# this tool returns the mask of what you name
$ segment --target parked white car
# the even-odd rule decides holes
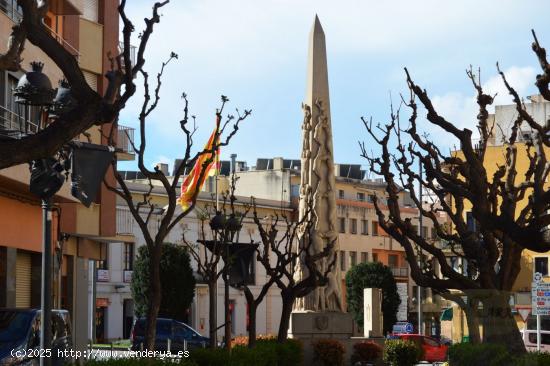
[[[522,329],[521,332],[522,338],[526,347],[527,351],[533,352],[537,352],[537,330],[528,329]],[[550,331],[546,330],[541,330],[541,352],[550,352]]]

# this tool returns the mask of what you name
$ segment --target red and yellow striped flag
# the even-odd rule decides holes
[[[204,153],[198,157],[191,172],[187,176],[181,186],[181,194],[179,198],[179,202],[183,210],[188,209],[192,204],[194,192],[201,190],[207,177],[216,175],[220,168],[220,162],[219,158],[220,154],[220,149],[219,147],[213,152]],[[211,151],[214,146],[219,145],[219,135],[216,139],[216,133],[219,129],[220,119],[218,115],[216,122],[216,126],[203,150],[206,151]],[[208,165],[204,173],[201,178],[201,172],[204,162],[212,158],[212,160]]]

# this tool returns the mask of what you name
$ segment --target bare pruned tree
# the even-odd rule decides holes
[[[380,225],[404,247],[412,276],[416,283],[452,297],[451,291],[456,290],[473,299],[471,316],[477,316],[477,300],[484,305],[480,320],[483,325],[483,342],[504,343],[515,352],[526,352],[509,304],[510,292],[520,271],[521,252],[526,248],[541,253],[550,250],[550,232],[546,229],[550,223],[550,192],[546,183],[550,169],[547,158],[547,149],[550,145],[550,123],[535,119],[497,64],[497,69],[507,89],[513,98],[517,114],[510,131],[503,133],[503,154],[497,161],[487,152],[495,135],[495,126],[489,122],[489,107],[495,99],[482,90],[480,75],[471,69],[466,72],[475,90],[478,107],[477,126],[480,136],[478,143],[472,139],[472,131],[466,128],[461,129],[438,113],[427,92],[414,82],[407,68],[405,72],[410,95],[402,103],[411,111],[407,127],[402,126],[399,117],[401,107],[396,111],[392,110],[390,121],[385,125],[373,125],[371,120],[363,118],[363,122],[372,139],[381,149],[379,157],[368,153],[367,146],[361,142],[362,156],[368,160],[371,171],[386,179],[387,206],[377,197],[373,197]],[[431,221],[441,242],[428,239],[419,234],[402,214],[398,194],[403,188],[409,192],[414,203],[424,218]],[[460,149],[446,154],[438,144],[418,129],[419,104],[427,111],[426,120],[460,142]],[[541,65],[542,74],[537,76],[536,84],[544,99],[549,100],[550,67],[546,59],[546,50],[542,49],[533,31],[534,41],[532,47]],[[457,256],[468,264],[468,268],[454,268],[447,260],[447,255]],[[415,192],[419,186],[436,200],[430,204],[423,203]],[[532,130],[532,139],[520,143],[518,135],[522,125]],[[528,160],[527,168],[522,169],[517,163],[520,156]],[[445,213],[449,222],[445,226],[439,221],[440,213]],[[430,263],[419,260],[424,254],[431,258]],[[421,165],[424,175],[419,174],[417,164]]]
[[[306,209],[306,214],[302,220],[294,221],[285,215],[276,214],[267,222],[263,222],[253,203],[253,220],[258,228],[261,240],[261,247],[257,259],[265,268],[267,276],[279,287],[282,301],[282,310],[277,338],[278,342],[284,342],[287,338],[291,313],[296,299],[306,296],[317,287],[327,285],[329,275],[335,266],[336,256],[332,255],[335,242],[329,243],[322,251],[315,253],[311,250],[313,243],[312,236],[302,234],[311,232],[314,226],[314,220],[310,214],[313,210],[311,196],[304,205]],[[299,279],[296,275],[295,267],[301,262],[307,269],[307,275]],[[325,258],[333,258],[326,267],[320,268],[319,263]],[[270,258],[269,252],[273,254],[273,258]],[[281,225],[284,231],[280,232]]]
[[[22,16],[18,23],[13,26],[6,52],[0,54],[0,70],[8,70],[17,71],[21,69],[22,55],[27,40],[40,49],[57,65],[70,85],[74,104],[71,109],[61,114],[58,118],[36,133],[3,142],[0,146],[0,169],[46,157],[54,156],[68,142],[94,125],[103,125],[115,122],[120,112],[136,91],[135,78],[142,73],[145,62],[145,52],[156,24],[161,20],[159,12],[170,0],[153,3],[151,17],[144,19],[144,27],[139,36],[135,63],[132,63],[131,50],[132,34],[136,28],[126,14],[126,0],[121,0],[118,9],[122,22],[123,48],[121,53],[111,55],[112,68],[105,76],[107,80],[107,87],[105,93],[94,91],[87,83],[76,58],[72,53],[56,40],[43,21],[52,2],[48,0],[16,0],[22,12]]]
[[[162,77],[165,67],[178,56],[173,53],[162,66],[156,77],[156,86],[151,95],[148,72],[140,71],[144,86],[144,95],[142,107],[139,116],[139,131],[140,141],[138,146],[132,141],[133,148],[137,155],[138,168],[149,183],[150,190],[143,194],[140,200],[135,200],[130,189],[121,175],[116,170],[116,161],[113,161],[112,168],[118,187],[111,186],[105,179],[104,182],[108,188],[124,200],[142,233],[150,254],[150,263],[149,304],[146,323],[146,349],[154,349],[156,322],[161,299],[161,295],[159,266],[162,248],[162,244],[169,233],[178,223],[194,209],[200,185],[195,185],[192,197],[192,203],[180,212],[176,212],[179,196],[177,192],[180,180],[186,169],[193,167],[199,157],[206,156],[200,167],[197,181],[203,180],[220,147],[228,145],[233,136],[237,133],[240,123],[250,115],[251,110],[246,110],[241,114],[237,109],[237,116],[232,115],[222,116],[225,105],[229,100],[226,96],[221,96],[221,106],[216,112],[216,126],[213,134],[211,147],[206,147],[193,155],[192,152],[194,135],[197,130],[194,117],[192,117],[193,122],[190,127],[187,95],[183,94],[183,119],[178,122],[185,138],[185,152],[180,165],[175,167],[174,176],[169,178],[157,167],[152,170],[146,167],[144,160],[146,149],[146,123],[147,119],[157,106],[160,99],[160,90],[162,83]],[[154,212],[158,208],[151,199],[151,194],[155,186],[160,186],[166,194],[168,199],[168,205],[163,208],[163,215],[156,233],[151,233],[148,229],[148,224]],[[109,138],[113,138],[112,133]]]

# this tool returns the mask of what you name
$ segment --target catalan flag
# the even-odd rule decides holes
[[[183,210],[188,209],[192,204],[194,192],[201,190],[207,177],[216,175],[218,173],[220,166],[220,151],[219,147],[212,153],[213,146],[219,145],[219,135],[216,139],[216,132],[219,130],[220,118],[218,115],[216,122],[216,126],[203,150],[208,152],[203,154],[198,157],[193,168],[186,178],[181,186],[181,194],[179,200],[179,202]],[[208,165],[204,173],[201,178],[201,171],[205,162],[211,159],[213,160]]]

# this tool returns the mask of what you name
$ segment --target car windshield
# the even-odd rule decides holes
[[[28,331],[31,320],[32,320],[33,314],[28,312],[8,311],[0,311],[0,343],[9,342],[21,340],[26,336]]]

